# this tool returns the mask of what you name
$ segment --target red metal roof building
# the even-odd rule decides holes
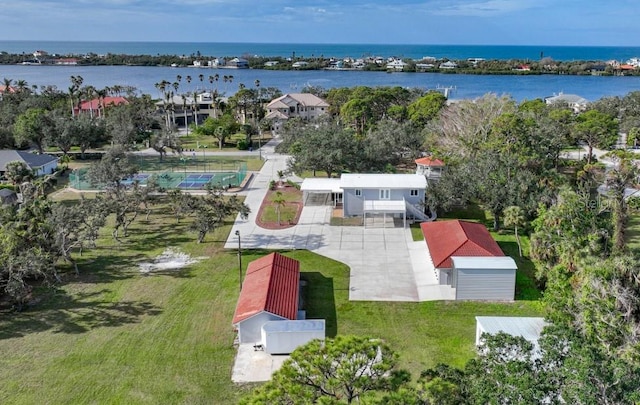
[[[505,256],[497,243],[490,234],[487,229],[483,224],[465,221],[455,220],[449,220],[447,221],[424,222],[420,225],[435,268],[452,268],[453,264],[451,260],[451,256]]]
[[[273,253],[249,263],[233,319],[233,324],[237,324],[262,313],[267,313],[283,319],[293,320],[297,318],[299,299],[299,283],[300,265],[297,260],[289,258],[278,253]]]

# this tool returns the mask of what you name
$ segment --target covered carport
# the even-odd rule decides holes
[[[382,218],[382,227],[386,227],[387,219],[391,218],[391,223],[395,226],[394,218],[399,214],[401,215],[403,228],[406,228],[406,204],[404,199],[402,200],[364,200],[363,205],[364,227],[367,227],[368,218],[371,225],[376,225],[375,217]]]
[[[303,193],[303,206],[314,205],[331,205],[334,207],[342,205],[343,191],[340,185],[340,178],[305,178],[301,185],[301,190]]]

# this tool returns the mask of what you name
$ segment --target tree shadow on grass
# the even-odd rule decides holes
[[[542,297],[542,293],[536,283],[535,272],[535,264],[526,256],[520,257],[517,243],[510,241],[499,241],[498,243],[503,252],[514,259],[518,268],[516,275],[516,288],[515,295],[517,300],[533,301],[538,300]]]
[[[319,272],[303,272],[300,279],[304,281],[303,292],[303,307],[306,312],[307,319],[324,319],[326,328],[325,332],[327,337],[335,337],[337,333],[337,319],[333,279],[326,277]]]
[[[84,333],[90,330],[103,327],[113,327],[140,322],[146,316],[156,316],[162,313],[162,309],[149,302],[125,301],[113,302],[105,298],[112,292],[106,289],[85,293],[77,293],[72,296],[63,290],[57,288],[49,289],[49,294],[37,305],[19,313],[6,311],[0,311],[0,339],[18,338],[33,333],[50,331],[54,333],[77,334]]]

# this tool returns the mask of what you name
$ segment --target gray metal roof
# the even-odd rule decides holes
[[[543,329],[546,325],[544,318],[538,317],[514,317],[492,316],[476,316],[476,320],[479,331],[493,335],[502,332],[506,333],[513,336],[520,336],[533,343],[537,342]]]
[[[6,164],[15,161],[20,161],[25,163],[32,169],[36,169],[45,165],[53,161],[58,161],[57,157],[45,154],[37,154],[29,152],[4,149],[6,150],[0,150],[0,171],[6,171]]]

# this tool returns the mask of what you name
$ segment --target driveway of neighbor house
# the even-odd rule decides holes
[[[270,181],[277,178],[277,171],[286,169],[286,156],[272,153],[276,142],[272,141],[263,148],[263,155],[266,159],[264,166],[254,177],[242,194],[246,195],[245,203],[253,208],[247,220],[237,218],[225,246],[231,249],[238,248],[237,230],[240,234],[241,248],[282,249],[307,249],[347,264],[350,269],[350,300],[375,301],[421,301],[454,299],[453,290],[448,286],[439,286],[430,260],[425,241],[413,242],[410,229],[398,228],[367,228],[355,226],[330,226],[331,206],[305,206],[297,225],[287,229],[277,230],[267,230],[256,225],[257,210],[265,196]]]

